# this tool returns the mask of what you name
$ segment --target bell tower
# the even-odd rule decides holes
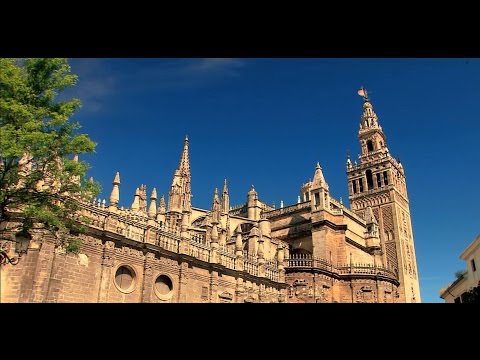
[[[380,240],[384,263],[390,268],[397,272],[400,284],[397,302],[421,302],[418,275],[408,199],[405,172],[401,163],[390,154],[386,141],[386,137],[381,127],[366,90],[362,87],[357,93],[364,99],[363,109],[358,136],[361,148],[361,153],[358,160],[353,163],[348,155],[346,162],[350,205],[353,211],[365,218],[369,206],[378,222]]]

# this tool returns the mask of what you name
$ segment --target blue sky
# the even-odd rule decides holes
[[[228,181],[232,206],[244,202],[250,185],[254,184],[261,200],[278,205],[282,199],[286,205],[295,203],[301,184],[313,176],[316,162],[321,164],[332,195],[347,202],[348,197],[345,164],[347,150],[355,159],[360,150],[357,135],[363,100],[356,94],[361,85],[366,87],[387,138],[387,144],[392,154],[402,160],[406,173],[422,298],[422,302],[443,302],[438,295],[438,290],[455,279],[454,273],[466,267],[458,256],[479,232],[479,161],[478,138],[480,131],[480,59],[365,59],[303,58],[253,59],[180,59],[69,59],[73,72],[79,75],[78,86],[68,92],[83,101],[83,107],[74,117],[97,144],[96,154],[83,157],[92,165],[89,173],[104,186],[101,197],[108,200],[115,171],[121,173],[120,206],[131,206],[135,189],[142,183],[147,185],[148,197],[153,186],[167,197],[174,170],[178,164],[185,134],[189,136],[193,206],[210,208],[215,186],[221,188],[225,177]]]

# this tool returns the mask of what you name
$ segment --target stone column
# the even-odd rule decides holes
[[[180,266],[179,281],[179,283],[178,302],[182,303],[186,303],[187,301],[188,285],[188,277],[189,273],[188,262],[182,262]]]
[[[212,271],[210,277],[210,301],[211,303],[215,303],[218,302],[218,272],[216,271]]]
[[[154,279],[153,278],[153,266],[155,257],[154,253],[149,252],[145,255],[144,268],[144,274],[142,286],[142,302],[152,302],[153,283]]]
[[[112,279],[113,274],[112,273],[115,259],[114,248],[115,243],[112,241],[106,241],[104,245],[104,250],[102,260],[102,267],[100,283],[98,298],[98,302],[103,303],[108,302],[108,296]]]
[[[237,279],[235,294],[236,296],[236,301],[234,302],[240,303],[244,302],[245,292],[243,278],[239,277]]]
[[[258,268],[258,276],[261,277],[265,277],[266,275],[265,267],[264,250],[264,241],[262,237],[259,237],[258,240],[257,258]]]

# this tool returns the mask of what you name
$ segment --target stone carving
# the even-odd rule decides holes
[[[154,261],[155,259],[155,253],[151,252],[147,252],[145,255],[145,258],[150,261]]]
[[[202,301],[208,301],[209,298],[208,294],[209,296],[209,288],[207,286],[203,286],[202,289],[201,297]]]
[[[151,264],[146,264],[145,267],[145,271],[143,272],[146,274],[144,275],[149,277],[153,275],[153,269]]]
[[[106,241],[105,244],[105,248],[108,249],[114,249],[115,245],[115,242],[111,241]]]
[[[394,229],[394,225],[392,209],[391,205],[389,205],[381,207],[382,220],[383,222],[384,230],[389,231],[393,231]]]
[[[105,254],[102,259],[102,265],[109,267],[113,266],[114,265],[115,257],[112,255]]]
[[[177,261],[167,257],[161,257],[159,260],[160,264],[174,266],[178,266],[178,262]],[[186,263],[182,263],[182,268],[184,267],[183,264],[186,264],[188,268],[188,264]]]

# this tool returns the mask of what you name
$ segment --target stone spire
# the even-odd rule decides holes
[[[318,161],[315,170],[314,176],[310,190],[310,198],[312,209],[312,211],[329,210],[330,208],[330,204],[329,187],[324,177],[320,163],[319,165]]]
[[[156,220],[161,223],[164,223],[165,221],[165,217],[166,209],[164,196],[163,193],[160,199],[159,204],[157,211]]]
[[[221,206],[218,192],[218,188],[215,188],[214,195],[212,203],[212,222],[213,224],[217,224],[220,222],[221,210]]]
[[[165,198],[163,193],[162,195],[159,202],[158,211],[156,211],[160,214],[165,214],[166,211]]]
[[[185,136],[184,143],[184,145],[180,161],[178,169],[182,172],[182,176],[183,175],[188,173],[189,176],[190,172],[189,157],[188,144],[188,136]]]
[[[72,182],[77,185],[80,185],[80,177],[79,175],[75,175],[73,176],[72,177]],[[78,154],[75,154],[72,160],[74,162],[78,163],[79,159],[79,158]]]
[[[241,226],[240,223],[235,230],[236,236],[235,249],[237,257],[238,256],[243,255],[243,242]]]
[[[140,189],[138,188],[137,187],[135,192],[134,199],[134,200],[131,206],[131,210],[136,211],[138,211],[140,207]]]
[[[152,193],[150,197],[150,203],[148,211],[148,217],[152,219],[155,219],[157,213],[156,208],[156,204],[157,194],[155,186],[152,191]]]
[[[247,215],[248,219],[253,220],[258,220],[260,217],[260,209],[258,205],[258,194],[255,190],[253,183],[250,190],[247,194]]]
[[[181,212],[186,211],[191,212],[191,178],[189,161],[188,142],[188,137],[186,136],[184,141],[184,145],[178,168],[174,174],[171,189],[169,193],[168,208],[169,211]]]
[[[224,181],[224,185],[222,195],[222,212],[228,214],[229,210],[229,196],[227,184],[227,180],[225,177]]]
[[[139,189],[139,211],[147,213],[147,196],[146,185],[142,183]]]
[[[367,90],[362,87],[357,93],[364,98],[363,112],[360,125],[360,129],[380,128],[378,122],[378,118],[369,99]]]
[[[357,92],[364,98],[363,109],[358,136],[361,146],[361,154],[360,159],[362,164],[366,161],[375,160],[388,156],[388,149],[386,143],[386,137],[383,132],[382,128],[379,124],[378,117],[374,110],[367,92],[363,87]]]
[[[119,201],[119,191],[120,179],[120,175],[117,171],[113,181],[113,187],[111,192],[109,201],[109,205],[112,206],[116,207],[118,205]]]
[[[328,190],[328,185],[325,180],[322,170],[321,166],[320,166],[319,162],[317,162],[315,170],[314,177],[312,183],[312,188],[317,188],[322,187]]]

